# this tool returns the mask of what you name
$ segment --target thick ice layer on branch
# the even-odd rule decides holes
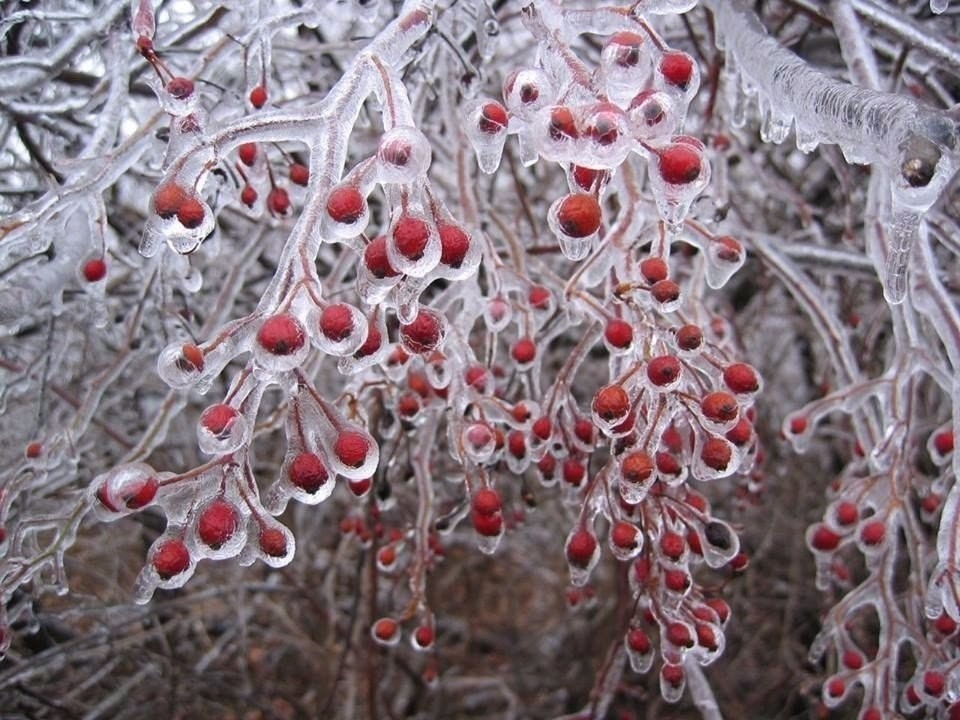
[[[792,120],[804,148],[821,142],[838,144],[849,162],[883,165],[892,177],[892,218],[888,232],[888,249],[882,276],[885,294],[889,302],[897,303],[905,299],[907,264],[921,214],[933,205],[958,166],[957,122],[948,114],[920,104],[908,97],[880,92],[837,81],[815,70],[768,35],[754,14],[739,0],[704,0],[713,12],[722,42],[746,89],[757,93],[766,126],[772,119],[786,130]],[[774,138],[782,139],[785,131]]]

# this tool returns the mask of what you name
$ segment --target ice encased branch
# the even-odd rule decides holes
[[[745,91],[757,94],[764,116],[764,126],[780,129],[770,134],[775,140],[784,138],[792,122],[795,128],[799,147],[810,148],[821,142],[838,144],[849,162],[880,165],[888,171],[892,180],[892,211],[888,229],[886,266],[881,273],[887,300],[900,303],[906,295],[906,266],[915,238],[920,215],[932,206],[958,167],[957,123],[950,114],[921,104],[908,97],[869,89],[839,81],[815,70],[768,35],[752,11],[739,0],[705,0],[705,5],[714,13],[717,29],[727,54],[727,63],[735,68]]]

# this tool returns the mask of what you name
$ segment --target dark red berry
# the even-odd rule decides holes
[[[591,195],[583,194],[572,194],[566,196],[559,205],[557,211],[557,221],[561,229],[567,236],[575,238],[583,238],[591,236],[598,231],[601,221],[601,208],[596,198]]]
[[[326,466],[318,455],[308,452],[302,452],[295,457],[289,466],[288,475],[292,484],[308,493],[314,493],[328,480],[329,476]]]

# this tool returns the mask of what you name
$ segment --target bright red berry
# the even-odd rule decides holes
[[[854,524],[859,518],[859,511],[857,506],[853,502],[843,501],[836,506],[835,513],[835,517],[838,524],[844,526],[848,526]]]
[[[349,431],[340,432],[334,444],[334,452],[339,461],[345,466],[355,468],[361,467],[367,459],[370,448],[370,441],[365,434],[355,431]]]
[[[203,543],[214,549],[219,549],[233,536],[237,529],[239,522],[239,516],[233,505],[223,499],[216,499],[205,507],[199,517],[197,529],[199,537]]]
[[[91,283],[98,282],[104,279],[107,273],[107,268],[106,264],[102,258],[93,258],[85,262],[82,268],[82,272],[85,280]]]
[[[628,348],[633,341],[633,327],[628,323],[618,318],[614,318],[607,321],[604,333],[605,338],[611,346],[622,350]]]
[[[668,530],[663,533],[659,542],[660,549],[664,556],[674,561],[680,560],[687,546],[684,537],[678,533]]]
[[[578,529],[570,538],[567,544],[566,551],[566,556],[569,562],[573,565],[580,568],[586,568],[590,563],[597,547],[597,541],[594,535],[585,529]]]
[[[939,432],[934,436],[934,446],[937,452],[941,455],[946,455],[952,452],[954,448],[954,438],[952,428],[947,429]]]
[[[880,544],[884,541],[885,535],[885,527],[883,521],[875,520],[864,524],[860,530],[860,537],[864,544],[870,546],[875,546]]]
[[[288,474],[291,483],[296,487],[308,493],[315,493],[328,480],[329,476],[327,469],[321,458],[313,452],[301,452],[294,458],[289,467]]]
[[[194,344],[186,343],[181,348],[181,353],[177,361],[178,368],[185,372],[193,373],[202,371],[205,365],[204,354],[202,350]]]
[[[551,297],[550,291],[544,286],[538,285],[532,287],[528,294],[528,300],[532,308],[536,310],[545,310],[549,308]]]
[[[161,579],[167,580],[186,571],[190,565],[190,553],[182,540],[171,538],[161,543],[153,555],[151,564]]]
[[[500,535],[503,529],[503,519],[501,513],[483,514],[474,512],[471,515],[472,522],[475,530],[479,535],[487,537],[494,537]]]
[[[438,229],[441,245],[441,263],[453,268],[459,268],[465,259],[470,246],[470,241],[468,236],[461,227],[451,224],[439,224]]]
[[[579,137],[574,116],[571,110],[565,106],[557,106],[552,109],[550,119],[548,126],[548,132],[551,138],[556,141],[571,139],[575,139]]]
[[[355,329],[353,313],[351,307],[342,303],[327,305],[320,314],[319,327],[322,334],[329,340],[333,342],[340,342],[348,338]]]
[[[823,552],[827,552],[835,550],[839,545],[841,537],[825,526],[821,524],[816,527],[811,537],[811,546],[816,550]]]
[[[386,643],[393,642],[399,631],[399,626],[397,622],[391,618],[381,618],[375,622],[372,632],[376,640]]]
[[[421,308],[413,322],[400,326],[400,337],[406,349],[412,353],[426,354],[436,350],[440,344],[444,334],[443,326],[440,317],[432,311]]]
[[[364,264],[373,276],[380,279],[396,277],[398,273],[390,264],[387,254],[386,247],[386,236],[378,236],[365,247],[364,254]]]
[[[433,645],[434,637],[434,630],[428,626],[419,626],[414,632],[414,640],[419,648],[428,648]]]
[[[238,416],[237,410],[226,404],[221,403],[210,406],[204,410],[200,417],[200,425],[215,436],[222,437],[228,434],[230,427]]]
[[[626,641],[629,648],[635,652],[643,655],[647,653],[653,648],[649,637],[641,628],[632,628],[627,634]]]
[[[657,153],[658,168],[660,176],[666,183],[674,185],[685,185],[693,182],[699,177],[702,169],[702,160],[699,152],[688,144],[677,142],[669,145]]]
[[[628,522],[622,521],[618,521],[613,526],[610,532],[610,539],[614,546],[623,550],[633,550],[637,546],[639,531],[636,526]]]
[[[333,189],[327,199],[326,210],[329,217],[338,223],[349,224],[356,222],[362,215],[366,206],[366,200],[357,187],[350,185],[340,185]]]
[[[154,196],[154,209],[158,216],[164,219],[170,219],[177,215],[178,210],[187,198],[187,195],[183,188],[175,183],[167,183],[159,187]]]
[[[583,238],[591,236],[598,231],[601,221],[601,208],[596,198],[591,195],[583,194],[569,194],[560,203],[557,210],[557,221],[561,229],[567,236],[575,238]]]
[[[730,445],[727,441],[717,437],[710,437],[704,444],[701,451],[701,458],[705,465],[717,471],[723,471],[727,469],[732,458],[732,453]]]
[[[634,451],[629,454],[622,460],[621,467],[621,475],[625,481],[634,484],[640,484],[648,480],[652,475],[654,468],[654,463],[652,459],[646,452],[638,451]]]
[[[310,173],[308,168],[301,163],[295,162],[289,166],[289,178],[294,184],[305,187],[309,184]]]
[[[679,51],[668,51],[662,57],[659,64],[660,73],[668,83],[685,91],[692,80],[694,64],[693,58],[685,52]]]
[[[499,493],[492,489],[488,488],[482,488],[475,493],[472,500],[472,508],[475,513],[487,516],[492,515],[501,511],[502,505]]]
[[[923,674],[923,684],[924,690],[929,696],[938,697],[945,691],[945,678],[943,674],[937,671],[929,670]]]
[[[606,46],[613,51],[613,58],[615,63],[623,67],[634,67],[639,63],[642,56],[641,51],[644,42],[644,38],[640,35],[636,33],[626,31],[622,31],[613,34],[609,39]]]
[[[641,261],[640,266],[640,271],[645,280],[652,285],[666,279],[669,273],[669,269],[666,262],[662,259],[658,257],[648,257]]]
[[[727,423],[737,418],[739,411],[736,399],[728,393],[721,391],[707,394],[701,401],[701,409],[705,417],[715,422],[722,423]]]
[[[829,696],[833,698],[839,698],[844,695],[846,688],[845,682],[840,678],[835,677],[828,681],[826,689]]]
[[[293,354],[302,348],[305,343],[305,332],[301,323],[294,316],[285,313],[268,317],[261,326],[257,334],[257,342],[263,349],[272,354],[282,356]]]
[[[378,326],[372,323],[368,325],[368,330],[366,338],[364,342],[358,350],[354,353],[355,357],[360,358],[368,357],[378,351],[382,344],[382,336]]]
[[[724,382],[731,391],[738,394],[743,394],[755,392],[759,389],[759,381],[756,373],[752,367],[743,363],[735,363],[728,366],[724,369],[723,376]]]
[[[283,188],[275,187],[268,193],[267,203],[271,211],[277,215],[284,215],[289,211],[290,205],[289,193]]]
[[[680,375],[682,371],[682,367],[680,362],[676,357],[669,355],[652,358],[648,364],[647,369],[647,376],[651,383],[656,386],[661,387],[669,385],[675,381]]]
[[[593,411],[603,420],[609,422],[622,419],[629,413],[630,405],[629,396],[621,385],[609,385],[602,388],[595,394],[592,405]]]
[[[490,135],[495,135],[505,130],[508,124],[508,118],[506,110],[501,104],[495,101],[489,101],[482,106],[478,122],[478,126],[483,133]]]
[[[261,531],[259,541],[259,545],[262,552],[269,557],[284,557],[287,553],[287,539],[285,534],[280,530],[276,528],[267,528]]]
[[[678,647],[692,647],[694,643],[692,636],[689,629],[685,624],[678,622],[672,622],[667,624],[665,635],[668,642]]]
[[[249,92],[249,99],[252,106],[257,109],[262,108],[266,103],[268,98],[266,88],[262,85],[257,85]]]
[[[526,365],[532,363],[536,356],[536,345],[530,337],[525,337],[518,340],[513,346],[511,350],[511,355],[516,362],[521,365]]]
[[[238,153],[241,162],[249,167],[254,165],[257,154],[257,145],[254,143],[244,143],[239,146]]]
[[[251,207],[257,202],[258,194],[254,187],[246,183],[242,189],[240,197],[242,203],[248,207]]]
[[[427,245],[430,236],[428,226],[423,220],[405,214],[395,224],[392,231],[395,247],[399,253],[410,260],[417,260],[422,257]]]
[[[579,487],[586,475],[586,469],[581,461],[576,458],[568,457],[563,461],[562,468],[563,481],[574,487]]]
[[[199,227],[203,222],[205,215],[205,211],[202,203],[195,197],[187,197],[181,203],[176,213],[176,217],[182,226],[189,229],[193,229]]]

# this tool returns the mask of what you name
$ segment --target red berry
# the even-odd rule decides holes
[[[611,422],[626,417],[630,408],[630,401],[627,392],[619,385],[609,385],[602,388],[595,394],[592,405],[593,410],[603,421]]]
[[[531,426],[531,430],[534,436],[540,440],[545,441],[549,439],[552,433],[552,424],[550,418],[546,416],[542,416],[535,421]]]
[[[654,468],[654,464],[651,458],[646,452],[638,451],[634,451],[626,456],[621,463],[621,475],[624,480],[632,484],[640,484],[648,480],[652,475]]]
[[[884,541],[885,535],[885,527],[882,521],[878,520],[865,523],[860,531],[860,535],[861,539],[865,545],[872,546],[879,545]]]
[[[682,370],[681,364],[677,358],[673,356],[667,355],[654,358],[648,363],[647,370],[647,374],[648,378],[652,384],[661,387],[672,384],[680,375]]]
[[[648,653],[652,648],[652,644],[646,632],[639,628],[632,628],[627,634],[626,641],[629,648],[635,652],[643,655]]]
[[[668,453],[662,452],[656,453],[656,464],[658,472],[663,475],[667,475],[676,476],[680,474],[682,469],[676,457]]]
[[[526,365],[533,362],[536,356],[536,345],[530,337],[525,337],[518,340],[513,346],[511,350],[511,355],[516,362],[521,365]]]
[[[690,576],[685,571],[676,569],[666,569],[663,574],[664,586],[669,590],[676,593],[684,593],[689,589],[691,582]]]
[[[494,513],[486,515],[474,512],[471,516],[472,521],[475,530],[479,535],[487,537],[494,537],[500,535],[503,529],[503,519],[501,513]]]
[[[444,335],[444,331],[440,316],[432,311],[421,308],[413,322],[400,326],[400,338],[407,350],[414,353],[427,354],[437,349]]]
[[[678,688],[684,683],[685,673],[681,665],[665,663],[661,669],[661,676],[666,684],[674,688]]]
[[[601,221],[601,210],[598,200],[591,195],[581,194],[569,194],[560,203],[557,210],[557,221],[561,229],[567,236],[575,238],[583,238],[591,236],[598,231]]]
[[[353,313],[351,307],[342,303],[338,303],[326,306],[320,314],[319,327],[323,336],[333,342],[340,342],[348,338],[355,330]]]
[[[732,451],[729,443],[722,439],[717,437],[711,437],[704,443],[701,453],[701,458],[705,465],[717,471],[722,471],[727,469],[732,457]]]
[[[843,501],[836,506],[835,512],[835,516],[837,523],[843,526],[849,526],[856,522],[859,518],[859,511],[857,507],[853,502]]]
[[[151,563],[157,573],[162,580],[167,580],[186,571],[190,565],[190,553],[181,539],[168,539],[161,543],[153,555]]]
[[[692,647],[694,642],[689,629],[685,624],[678,622],[672,622],[667,624],[665,635],[668,642],[678,647]]]
[[[952,452],[954,448],[954,438],[952,428],[947,429],[939,432],[934,436],[934,446],[937,452],[941,455],[946,455]]]
[[[210,406],[204,410],[200,417],[200,425],[216,437],[225,437],[229,432],[230,427],[238,416],[238,412],[234,408],[229,405],[221,403]]]
[[[584,418],[578,418],[574,425],[574,434],[584,445],[592,445],[594,441],[594,426],[590,421]]]
[[[499,102],[491,101],[484,104],[480,111],[480,116],[478,122],[478,126],[483,133],[490,135],[495,135],[505,130],[508,124],[508,118],[506,110]]]
[[[811,546],[816,550],[826,552],[835,550],[839,545],[841,537],[825,526],[821,524],[816,527],[811,537]]]
[[[192,95],[194,91],[194,84],[189,78],[183,77],[174,77],[165,85],[165,90],[176,99],[182,100]]]
[[[621,119],[624,115],[622,109],[611,103],[599,103],[591,109],[588,121],[584,129],[584,134],[600,146],[606,146],[615,143],[619,137],[622,129]]]
[[[401,394],[397,401],[397,412],[401,417],[409,419],[413,418],[420,412],[421,406],[420,396],[413,392],[406,392]]]
[[[526,443],[524,435],[521,431],[514,430],[509,433],[507,440],[507,444],[510,454],[517,459],[522,459],[526,454]]]
[[[628,522],[622,521],[618,521],[613,526],[610,532],[611,543],[618,548],[625,550],[632,550],[636,548],[639,531],[636,526]]]
[[[736,399],[728,393],[721,391],[707,394],[701,401],[701,409],[705,417],[715,422],[722,423],[727,423],[737,418],[739,411]]]
[[[548,126],[548,132],[551,138],[556,141],[571,139],[575,139],[579,137],[574,116],[571,110],[565,106],[558,106],[552,109],[550,119]]]
[[[857,670],[861,669],[864,663],[864,658],[863,654],[855,650],[846,650],[842,656],[842,664],[847,668],[853,670]]]
[[[545,310],[549,308],[551,296],[550,292],[546,287],[538,285],[531,288],[528,295],[528,300],[532,308],[538,310]]]
[[[393,269],[389,262],[386,249],[386,236],[378,236],[365,247],[364,254],[364,264],[373,276],[380,279],[396,277],[399,273]]]
[[[241,162],[249,167],[254,165],[257,154],[257,145],[254,143],[244,143],[239,146],[238,153]]]
[[[585,190],[590,190],[599,186],[607,179],[608,175],[607,171],[590,168],[579,165],[571,165],[571,172],[572,177],[577,186]]]
[[[246,206],[251,207],[256,203],[258,196],[257,192],[250,184],[245,184],[241,192],[240,199]]]
[[[468,236],[460,226],[449,224],[439,224],[438,229],[441,245],[441,263],[453,268],[459,268],[465,259],[470,246],[470,241]]]
[[[735,263],[739,262],[743,254],[743,248],[739,241],[730,236],[718,236],[714,240],[716,251],[716,257],[720,260],[730,263]]]
[[[697,644],[709,651],[715,651],[718,647],[716,634],[711,626],[703,623],[697,623],[695,627],[697,638]]]
[[[334,444],[334,453],[342,464],[348,467],[357,468],[361,467],[367,459],[370,448],[370,440],[365,434],[355,431],[343,431],[337,438]]]
[[[399,626],[397,622],[390,618],[381,618],[375,622],[372,631],[375,638],[381,642],[391,642],[396,636],[399,631]]]
[[[586,469],[581,461],[575,458],[569,457],[564,460],[562,467],[562,473],[564,482],[574,487],[579,487],[586,475]]]
[[[326,208],[327,213],[331,219],[338,223],[345,224],[351,224],[355,222],[363,215],[366,205],[366,200],[357,187],[350,185],[340,185],[333,189],[327,199]]]
[[[294,458],[289,467],[288,475],[292,484],[308,493],[314,493],[329,479],[328,471],[320,457],[314,453],[306,452],[301,452]]]
[[[683,536],[675,532],[669,530],[664,532],[660,539],[659,543],[660,549],[664,556],[674,561],[680,560],[686,548],[686,542]]]
[[[280,530],[276,528],[267,528],[261,531],[259,541],[259,545],[262,552],[269,557],[284,557],[287,553],[287,539],[285,534]]]
[[[807,428],[807,421],[805,417],[797,415],[791,418],[789,424],[789,432],[794,435],[798,435],[804,433]]]
[[[219,549],[233,536],[237,529],[239,522],[239,516],[233,505],[222,499],[216,499],[204,508],[199,517],[198,524],[198,535],[203,543],[214,549]]]
[[[741,417],[733,428],[724,435],[730,442],[739,447],[746,445],[749,441],[752,435],[753,426],[746,417]]]
[[[372,486],[372,478],[366,478],[357,480],[353,479],[348,479],[348,488],[355,497],[361,497],[365,496]]]
[[[423,648],[428,648],[433,645],[434,637],[434,632],[432,628],[428,626],[419,626],[414,632],[414,639],[418,647]]]
[[[839,698],[843,696],[846,689],[845,682],[840,678],[835,678],[829,679],[827,686],[827,693],[830,697]]]
[[[380,330],[376,325],[372,323],[368,325],[368,330],[366,338],[364,342],[358,350],[354,353],[355,357],[360,358],[368,357],[380,349],[382,342],[382,336]]]
[[[92,283],[103,280],[106,276],[107,272],[107,268],[106,264],[102,258],[95,258],[85,261],[82,269],[83,275],[86,281]]]
[[[538,461],[537,466],[539,472],[544,479],[549,480],[553,479],[556,469],[556,459],[552,454],[547,453]]]
[[[702,169],[702,160],[699,152],[688,144],[678,142],[669,145],[665,148],[659,151],[657,157],[659,173],[661,177],[666,183],[674,185],[683,185],[691,183],[699,177]]]
[[[277,215],[283,215],[287,213],[290,207],[290,201],[289,196],[286,190],[275,186],[268,195],[267,203],[271,211]]]
[[[660,73],[668,83],[685,91],[692,80],[694,64],[692,57],[683,51],[668,51],[662,56],[659,66]]]
[[[937,631],[944,636],[952,635],[957,629],[957,622],[952,619],[946,612],[942,612],[933,623]]]
[[[309,183],[310,174],[308,168],[304,165],[300,163],[294,162],[289,166],[289,178],[294,184],[306,187]]]
[[[566,551],[566,556],[569,562],[573,565],[580,568],[585,568],[590,564],[597,546],[597,542],[595,536],[586,529],[578,529],[570,538],[567,544]]]
[[[284,313],[268,317],[262,324],[257,334],[257,340],[260,346],[271,354],[282,356],[293,354],[303,347],[305,343],[305,332],[301,323],[292,315]]]
[[[738,394],[742,394],[756,392],[759,387],[759,381],[756,373],[752,367],[743,363],[735,363],[726,367],[723,373],[724,382],[731,391]]]
[[[399,253],[410,260],[418,260],[422,257],[427,245],[430,236],[427,224],[419,218],[403,215],[394,226],[392,231],[395,247]]]
[[[502,507],[502,503],[499,494],[495,490],[488,488],[482,488],[476,492],[472,500],[472,509],[476,514],[488,516],[500,512]]]
[[[655,283],[651,289],[651,294],[655,301],[661,304],[669,303],[677,300],[680,296],[680,288],[673,280],[662,280]]]
[[[929,695],[934,697],[938,697],[945,691],[945,679],[943,674],[937,671],[929,670],[924,673],[923,680],[924,691]]]
[[[615,348],[621,349],[625,349],[629,347],[633,340],[633,329],[630,324],[617,318],[614,318],[607,321],[604,334],[608,343]]]
[[[31,459],[35,459],[39,457],[42,453],[43,447],[41,443],[35,441],[27,444],[25,450],[25,454],[26,458]]]
[[[607,47],[612,49],[613,53],[613,58],[617,65],[624,67],[634,67],[639,63],[642,56],[641,51],[644,42],[644,38],[640,35],[632,32],[622,31],[612,35],[608,41]]]
[[[181,354],[177,361],[178,368],[185,372],[201,372],[205,366],[204,355],[203,351],[197,346],[193,344],[188,343],[181,346]]]
[[[156,192],[154,198],[154,209],[158,216],[164,219],[170,219],[177,215],[178,210],[187,198],[187,195],[183,188],[175,183],[167,183],[159,187]]]
[[[133,510],[140,509],[150,504],[155,497],[159,486],[157,478],[152,476],[147,476],[128,483],[120,488],[121,492],[117,499],[127,508]],[[112,512],[117,512],[121,510],[109,495],[106,483],[98,489],[96,496],[99,502],[106,508]]]
[[[677,344],[680,349],[687,351],[692,351],[697,349],[701,346],[703,338],[701,330],[697,326],[688,324],[679,328],[676,335]]]
[[[254,108],[259,109],[263,107],[267,100],[267,91],[263,85],[257,85],[249,92],[249,99]]]
[[[196,197],[186,197],[180,205],[177,211],[176,216],[181,225],[189,229],[193,229],[199,227],[203,222],[205,215],[205,211],[201,202]]]
[[[653,284],[664,280],[668,277],[669,271],[667,264],[663,259],[656,257],[649,257],[640,262],[640,272],[648,283]]]

